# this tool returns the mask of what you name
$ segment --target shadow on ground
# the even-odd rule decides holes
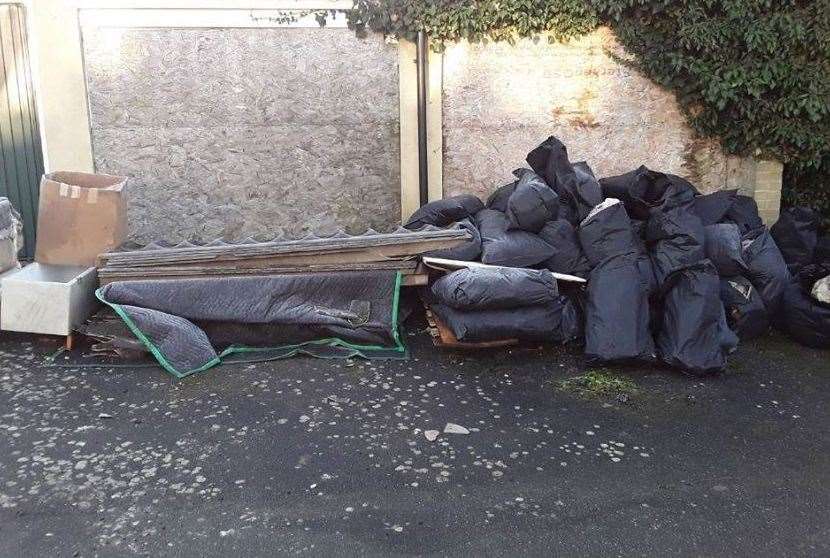
[[[408,335],[410,361],[330,361],[307,358],[224,366],[177,383],[156,367],[84,368],[59,356],[56,368],[43,362],[55,345],[0,336],[0,556],[240,555],[598,555],[655,555],[812,556],[830,553],[830,415],[827,408],[830,355],[800,347],[777,335],[741,346],[723,375],[701,381],[661,368],[591,369],[574,348],[526,348],[469,354],[438,352],[420,327]],[[469,434],[443,434],[430,443],[423,431],[442,430],[448,421],[469,429]]]

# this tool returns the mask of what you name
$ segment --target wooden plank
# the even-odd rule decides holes
[[[416,44],[402,37],[398,42],[399,105],[400,178],[401,221],[406,222],[413,212],[420,207],[418,144],[417,109],[417,81]]]
[[[292,273],[351,271],[380,270],[400,270],[406,273],[415,273],[419,268],[418,262],[414,260],[400,261],[370,262],[366,263],[360,262],[344,264],[312,264],[300,266],[281,266],[250,268],[245,268],[234,265],[219,267],[208,267],[191,265],[179,266],[137,267],[107,267],[99,269],[99,275],[138,276],[171,275],[191,276],[196,275],[254,275]],[[423,273],[423,268],[419,271]]]
[[[442,114],[443,102],[443,53],[436,51],[433,47],[435,43],[430,43],[428,50],[428,69],[427,126],[428,180],[428,192],[430,202],[444,198],[443,183],[443,118]]]
[[[178,280],[190,278],[199,278],[197,277],[187,277],[168,275],[161,275],[157,276],[133,277],[111,276],[104,277],[99,275],[99,283],[101,287],[115,282],[126,281],[147,281],[151,280],[158,281],[165,281]],[[404,274],[402,277],[401,286],[406,287],[422,287],[428,285],[429,279],[428,275],[418,274]],[[226,275],[224,276],[212,276],[215,277],[238,277],[246,275]],[[256,277],[261,275],[247,275]],[[263,276],[270,275],[275,274],[263,274]],[[277,275],[286,273],[277,273]]]
[[[98,270],[99,279],[102,285],[117,281],[129,281],[213,277],[235,277],[277,275],[285,274],[357,271],[392,270],[398,270],[402,272],[405,278],[410,275],[423,275],[422,270],[419,270],[415,261],[404,262],[381,262],[365,264],[343,265],[316,265],[297,267],[282,267],[247,269],[235,268],[173,268],[169,267],[149,268],[102,268]]]
[[[403,275],[401,285],[405,287],[422,287],[428,285],[429,281],[429,277],[428,274],[420,274],[417,273],[413,274]]]

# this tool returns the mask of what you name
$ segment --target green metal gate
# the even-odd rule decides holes
[[[2,4],[0,8],[0,84],[4,85],[0,96],[0,196],[6,196],[21,214],[24,222],[25,256],[32,257],[35,246],[35,230],[38,205],[39,182],[43,171],[43,160],[31,73],[24,7],[18,4]]]

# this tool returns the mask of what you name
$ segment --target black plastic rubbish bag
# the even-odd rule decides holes
[[[559,219],[547,223],[538,234],[546,242],[553,248],[555,254],[544,262],[544,266],[551,271],[587,278],[592,266],[585,256],[580,245],[575,228],[570,222],[564,219]]]
[[[580,184],[586,184],[589,189],[593,190],[595,196],[602,199],[602,191],[598,181],[593,171],[586,161],[580,161],[572,164],[575,173]]]
[[[674,207],[653,212],[647,224],[646,233],[647,240],[652,247],[651,254],[655,274],[658,284],[662,285],[669,275],[677,271],[697,263],[705,258],[705,233],[699,217],[690,210],[690,205]]]
[[[724,220],[735,223],[739,226],[742,236],[763,226],[763,222],[759,215],[757,205],[755,201],[752,197],[741,195],[737,195],[732,205],[727,212]]]
[[[486,205],[486,208],[502,212],[506,212],[509,198],[515,190],[519,182],[518,180],[497,188],[488,198]]]
[[[587,288],[587,298],[585,314],[585,354],[590,359],[604,362],[650,360],[654,359],[655,349],[649,326],[650,318],[648,296],[641,283],[635,255],[628,254],[609,257],[598,264],[591,272]]]
[[[746,272],[746,266],[742,257],[742,250],[741,237],[738,226],[732,223],[720,223],[705,227],[705,255],[714,265],[720,275],[726,277],[738,276]]]
[[[818,264],[810,264],[802,268],[791,283],[787,285],[783,296],[782,313],[784,329],[797,342],[806,346],[821,349],[830,349],[830,304],[821,302],[811,295],[811,291],[816,282],[830,275],[830,265]]]
[[[571,297],[560,295],[559,302],[562,308],[559,328],[555,333],[554,340],[562,343],[566,343],[584,338],[584,304],[580,304]]]
[[[554,302],[558,297],[557,283],[550,271],[515,268],[480,268],[473,267],[452,272],[436,280],[432,286],[432,294],[441,303],[462,310],[508,309],[529,306],[548,304]]]
[[[458,340],[464,342],[481,342],[508,339],[517,339],[522,341],[567,342],[577,338],[580,334],[580,320],[577,308],[571,300],[560,294],[553,302],[541,305],[523,307],[519,310],[513,309],[478,310],[459,310],[443,304],[433,304],[431,308],[453,333]]]
[[[784,290],[792,279],[782,255],[766,227],[762,227],[744,236],[742,241],[743,253],[743,259],[747,267],[745,275],[758,291],[772,320],[774,320],[779,310]]]
[[[556,219],[559,207],[559,197],[544,181],[540,176],[532,172],[527,172],[520,179],[515,189],[508,199],[506,214],[510,222],[510,227],[538,234],[547,221]]]
[[[546,183],[560,196],[560,205],[568,208],[562,215],[573,222],[584,219],[594,206],[602,202],[602,193],[596,180],[586,163],[571,164],[568,157],[566,148],[563,143],[556,138],[551,136],[528,154],[526,160],[534,171],[545,179]]]
[[[577,188],[575,192],[571,194],[571,198],[577,200],[578,218],[583,219],[590,213],[591,209],[602,202],[604,198],[601,187],[593,172],[585,161],[577,162],[572,165],[577,181]]]
[[[740,276],[720,278],[720,297],[725,309],[728,324],[741,340],[748,340],[764,335],[769,329],[770,324],[766,309],[760,295],[748,279]]]
[[[659,208],[668,209],[673,207],[690,203],[698,193],[697,189],[689,182],[678,176],[650,170],[644,165],[632,171],[621,175],[604,178],[599,181],[604,197],[618,199],[624,204],[631,219],[646,220],[654,209]]]
[[[419,229],[426,225],[432,225],[442,227],[473,216],[484,207],[483,203],[475,196],[471,194],[462,194],[428,203],[416,210],[403,227],[414,230]]]
[[[649,295],[658,289],[659,285],[653,261],[648,253],[642,252],[637,257],[636,264],[640,275],[641,283]]]
[[[632,219],[631,224],[632,230],[634,234],[634,240],[637,245],[639,250],[643,252],[647,252],[646,241],[646,235],[647,221],[633,220]]]
[[[791,273],[797,273],[800,268],[813,262],[816,247],[818,239],[818,228],[820,219],[817,213],[806,207],[793,207],[783,210],[778,220],[770,229],[770,233],[785,260]]]
[[[634,243],[638,253],[637,266],[641,276],[642,283],[646,287],[649,294],[656,290],[658,286],[655,270],[649,251],[645,241],[645,233],[647,222],[643,221],[633,220],[631,221]]]
[[[726,367],[726,357],[737,345],[737,337],[728,327],[723,305],[720,299],[720,281],[712,262],[704,261],[676,272],[663,287],[662,320],[656,339],[658,354],[665,363],[693,374],[701,375],[722,370]]]
[[[578,232],[580,244],[587,258],[593,266],[610,257],[620,255],[635,255],[638,251],[630,221],[625,208],[618,200],[610,198],[595,207],[580,225]]]
[[[830,263],[830,234],[819,237],[818,239],[814,253],[814,262],[819,264],[826,263]]]
[[[465,219],[458,222],[458,226],[471,234],[472,238],[469,242],[463,244],[455,247],[427,252],[424,255],[437,258],[441,258],[465,261],[477,261],[481,253],[482,245],[481,237],[478,229],[471,219]]]
[[[737,190],[721,190],[709,194],[698,196],[694,198],[694,211],[698,216],[704,226],[709,226],[720,222],[724,219],[737,198]]]
[[[558,192],[561,184],[565,182],[576,182],[575,174],[567,153],[567,149],[563,143],[553,136],[549,136],[544,142],[528,153],[526,160],[534,172],[543,177],[548,184]]]
[[[476,214],[476,221],[482,240],[482,254],[481,261],[487,264],[514,267],[529,267],[540,264],[554,255],[554,249],[537,235],[526,231],[518,230],[509,230],[509,220],[504,213],[489,209],[485,209]]]

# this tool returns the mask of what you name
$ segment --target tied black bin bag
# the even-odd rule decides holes
[[[705,255],[714,265],[720,275],[727,277],[740,275],[746,271],[746,265],[743,260],[742,255],[741,235],[738,226],[732,223],[721,223],[705,227]]]
[[[430,251],[424,254],[426,256],[464,261],[477,261],[481,253],[482,243],[479,231],[471,219],[465,219],[458,222],[458,226],[462,229],[468,231],[473,238],[468,242],[455,247],[439,250]]]
[[[636,263],[636,255],[627,254],[610,257],[602,261],[592,270],[588,283],[585,322],[585,354],[590,359],[604,362],[650,360],[654,358],[655,349],[649,326],[649,304],[646,290],[641,282]]]
[[[551,136],[528,154],[526,159],[528,163],[535,172],[544,178],[547,183],[560,197],[560,204],[567,207],[563,216],[570,220],[577,221],[585,218],[594,206],[602,202],[602,192],[592,173],[585,163],[581,163],[578,171],[569,161],[567,150],[563,143],[555,137]]]
[[[506,213],[508,205],[508,201],[518,185],[519,181],[515,181],[500,187],[493,192],[489,197],[486,204],[486,208]]]
[[[638,250],[631,224],[625,208],[618,200],[610,198],[596,206],[593,210],[580,225],[578,233],[581,246],[587,258],[592,265],[596,265],[607,258],[618,255],[637,254]]]
[[[693,210],[700,219],[704,226],[709,226],[722,222],[736,200],[737,196],[737,190],[722,190],[705,195],[698,196],[694,198]]]
[[[814,255],[818,239],[819,215],[810,209],[802,207],[794,207],[783,210],[777,222],[770,229],[770,233],[781,253],[790,271],[796,274],[803,266],[813,263]]]
[[[576,182],[576,178],[564,144],[554,136],[550,136],[544,142],[528,153],[526,160],[534,172],[543,177],[547,183],[559,193],[561,185],[566,182]]]
[[[621,175],[604,178],[599,181],[602,189],[602,194],[607,198],[619,199],[625,206],[631,218],[639,220],[647,220],[654,209],[660,208],[665,209],[691,203],[698,192],[694,186],[686,180],[674,175],[653,171],[643,165],[634,171]]]
[[[458,340],[464,342],[482,342],[509,339],[517,339],[523,341],[556,342],[568,342],[581,336],[581,321],[578,310],[572,301],[565,296],[559,295],[554,301],[542,305],[528,306],[516,309],[459,310],[443,304],[433,304],[431,308],[453,333]]]
[[[791,276],[782,255],[766,227],[762,227],[744,236],[742,243],[743,247],[743,258],[747,267],[746,276],[758,291],[770,316],[773,320],[778,312],[785,288],[791,282]]]
[[[747,340],[759,337],[768,331],[770,323],[763,301],[757,291],[747,279],[741,276],[720,278],[720,296],[725,309],[728,325],[738,336],[742,340]]]
[[[818,239],[814,253],[814,259],[815,263],[830,263],[830,235],[824,235]]]
[[[801,269],[792,282],[788,284],[784,292],[782,310],[784,327],[789,336],[801,344],[818,349],[830,349],[830,304],[821,302],[812,296],[811,291],[816,282],[830,275],[830,265],[822,264],[810,264]]]
[[[523,230],[534,233],[538,233],[546,222],[556,218],[559,206],[559,200],[557,195],[536,173],[527,172],[520,179],[515,189],[508,199],[506,214],[510,222],[510,228]]]
[[[763,226],[763,222],[759,215],[757,205],[755,201],[752,197],[741,195],[737,195],[731,206],[727,212],[724,220],[738,225],[742,235],[744,235]]]
[[[699,217],[691,211],[688,205],[675,207],[654,212],[648,221],[646,229],[646,239],[652,246],[652,259],[654,266],[654,270],[658,284],[662,285],[669,275],[677,271],[697,263],[705,258],[705,233]]]
[[[592,193],[592,197],[602,200],[602,191],[598,181],[594,173],[586,161],[580,161],[572,164],[573,169],[576,175],[578,183],[582,186],[582,189]]]
[[[526,231],[518,230],[509,230],[509,221],[505,214],[495,210],[483,209],[476,216],[476,221],[482,240],[482,254],[481,261],[487,264],[514,267],[529,267],[537,265],[545,261],[554,255],[554,249],[537,235]]]
[[[476,196],[469,194],[463,194],[431,202],[417,209],[403,227],[416,231],[426,225],[432,225],[442,227],[473,216],[485,206]]]
[[[578,218],[583,219],[590,213],[591,209],[602,202],[604,198],[600,185],[593,172],[585,161],[572,164],[577,183],[576,191],[570,196],[578,201]]]
[[[486,208],[503,212],[507,212],[507,203],[511,194],[515,191],[519,181],[525,173],[532,172],[530,169],[522,168],[517,168],[511,172],[518,179],[514,181],[498,188],[488,197],[486,204]]]
[[[438,279],[432,286],[432,294],[441,303],[459,310],[506,309],[530,306],[554,303],[558,297],[557,283],[550,271],[502,267],[504,268],[471,268],[455,271]]]
[[[564,219],[560,219],[546,223],[538,235],[554,249],[554,255],[544,262],[544,266],[551,271],[587,278],[592,266],[585,256],[580,245],[574,226],[568,221]]]
[[[656,339],[659,356],[667,364],[697,375],[701,375],[722,370],[726,365],[726,357],[737,345],[737,337],[728,327],[720,297],[720,283],[715,269],[711,262],[705,260],[698,264],[675,273],[663,287],[662,322]]]
[[[638,254],[637,265],[641,275],[641,279],[650,294],[656,290],[658,286],[653,263],[647,246],[645,242],[645,231],[647,222],[634,220],[631,223],[634,241]]]

